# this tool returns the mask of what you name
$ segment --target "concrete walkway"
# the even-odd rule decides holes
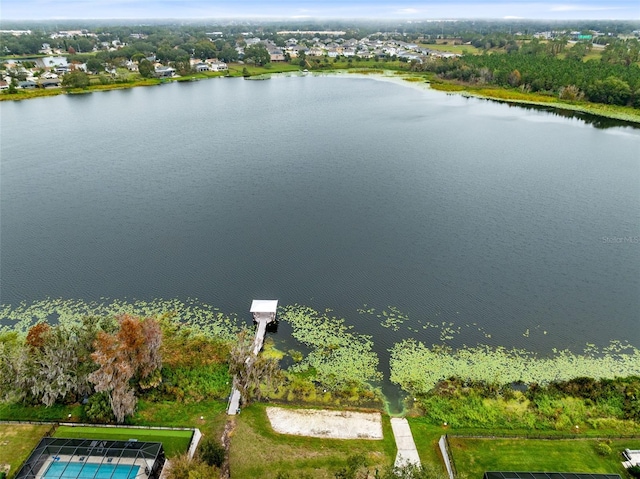
[[[417,450],[408,422],[405,418],[391,418],[391,424],[397,447],[397,454],[394,466],[397,467],[401,467],[410,463],[420,466],[420,459]]]

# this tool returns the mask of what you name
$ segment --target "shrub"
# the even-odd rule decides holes
[[[604,442],[601,442],[597,444],[595,448],[597,453],[602,456],[608,456],[612,453],[612,449],[611,448],[608,444]]]
[[[362,454],[356,454],[354,455],[350,455],[347,459],[347,465],[335,473],[335,479],[356,479],[360,477],[364,477],[368,477],[368,471],[365,476],[360,475],[359,473],[366,465],[366,457]]]
[[[110,403],[108,393],[102,392],[94,394],[89,398],[85,408],[85,414],[89,422],[96,423],[113,423],[115,419]]]
[[[200,444],[199,453],[199,457],[206,463],[210,466],[220,467],[223,463],[225,459],[225,450],[223,446],[215,441],[210,439],[206,439]]]
[[[640,466],[633,466],[629,468],[628,467],[627,471],[631,476],[636,478],[640,478]]]
[[[559,98],[562,99],[574,101],[579,101],[584,98],[584,94],[579,88],[574,85],[568,85],[568,86],[560,88],[559,93]]]
[[[219,472],[216,468],[196,459],[189,458],[189,457],[186,453],[172,459],[166,475],[167,479],[207,479],[219,476]]]

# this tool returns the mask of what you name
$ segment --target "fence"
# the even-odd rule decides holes
[[[458,438],[481,439],[526,439],[549,440],[596,440],[600,441],[624,439],[640,439],[640,434],[628,434],[606,435],[595,435],[585,434],[581,432],[577,432],[573,434],[557,434],[553,435],[545,434],[517,434],[509,435],[505,434],[497,435],[483,435],[458,433],[448,434],[452,437]]]
[[[438,443],[441,453],[450,479],[455,479],[457,472],[453,458],[451,453],[447,435],[442,435]]]

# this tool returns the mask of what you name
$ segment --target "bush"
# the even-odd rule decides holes
[[[108,394],[104,392],[92,394],[85,407],[85,414],[89,422],[96,423],[112,423],[116,420],[112,410]]]
[[[633,466],[629,468],[628,467],[627,471],[631,476],[636,478],[640,478],[640,466]]]
[[[205,439],[200,445],[199,452],[199,456],[204,462],[210,466],[220,467],[223,463],[225,459],[225,451],[224,447],[220,444],[213,440]]]
[[[341,469],[335,473],[335,479],[356,479],[362,477],[359,473],[366,465],[366,457],[362,454],[357,454],[351,455],[347,458],[347,466]],[[368,477],[368,473],[363,477]]]
[[[608,444],[604,442],[601,442],[596,445],[596,451],[599,455],[604,456],[608,456],[612,453],[612,449],[611,448]]]
[[[207,479],[219,476],[219,471],[214,467],[210,466],[203,462],[198,460],[189,458],[186,453],[172,459],[166,475],[167,479]]]

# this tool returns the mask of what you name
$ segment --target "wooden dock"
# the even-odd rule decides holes
[[[253,316],[253,320],[256,325],[256,332],[253,345],[252,355],[246,358],[245,362],[247,367],[250,368],[263,346],[266,330],[268,324],[276,321],[276,315],[278,300],[253,300],[250,310]],[[234,415],[238,413],[242,399],[240,391],[236,388],[236,381],[234,377],[234,384],[231,395],[229,399],[227,411],[227,415]]]

